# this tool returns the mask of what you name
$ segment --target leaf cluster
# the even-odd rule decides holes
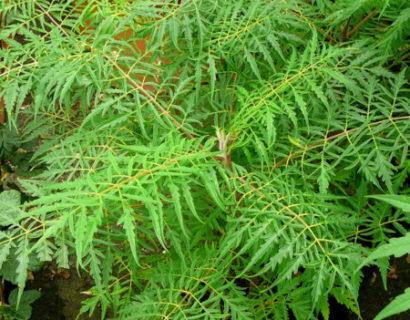
[[[24,142],[38,137],[31,159],[37,174],[19,179],[20,189],[33,198],[20,206],[13,202],[10,220],[1,221],[0,246],[1,261],[15,257],[18,286],[24,287],[31,256],[43,262],[56,261],[59,267],[84,269],[92,276],[95,284],[83,306],[81,313],[101,312],[101,319],[290,319],[330,319],[330,297],[360,316],[358,297],[365,257],[394,236],[405,236],[409,220],[406,203],[395,208],[398,195],[408,195],[410,123],[408,22],[410,6],[404,1],[303,1],[227,0],[157,1],[45,0],[27,1],[10,0],[0,3],[0,13],[4,20],[0,38],[6,49],[0,52],[1,93],[8,116],[7,128],[22,130]],[[388,194],[390,202],[375,201]],[[13,144],[12,138],[5,138],[3,145]],[[383,272],[386,263],[377,262]]]

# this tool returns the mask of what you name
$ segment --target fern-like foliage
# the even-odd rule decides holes
[[[123,319],[155,319],[159,318],[180,319],[218,319],[229,316],[233,319],[252,319],[251,307],[242,289],[235,284],[227,268],[215,261],[213,257],[213,252],[216,248],[206,247],[201,249],[200,254],[195,253],[181,261],[175,260],[170,263],[163,263],[158,265],[154,272],[147,272],[146,277],[150,283],[131,305],[124,309],[122,313]],[[152,279],[158,279],[158,281],[149,281]]]
[[[408,194],[410,124],[408,54],[408,5],[402,1],[268,1],[262,0],[122,1],[81,0],[59,1],[38,0],[32,1],[11,0],[0,3],[1,26],[0,39],[5,48],[0,53],[1,94],[8,117],[7,129],[21,131],[23,141],[39,138],[32,160],[40,174],[19,177],[20,191],[32,196],[26,203],[6,202],[6,215],[0,219],[0,268],[8,260],[16,262],[16,283],[23,289],[32,260],[55,261],[60,267],[84,269],[95,281],[81,313],[101,312],[101,319],[291,319],[330,319],[330,297],[359,315],[358,295],[362,275],[359,269],[374,246],[385,243],[392,234],[404,235],[410,218],[406,212],[367,196],[377,194]]]

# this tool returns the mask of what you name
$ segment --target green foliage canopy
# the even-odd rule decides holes
[[[386,242],[392,234],[405,235],[409,214],[366,196],[374,194],[408,194],[410,123],[410,106],[407,63],[410,10],[408,1],[325,1],[205,0],[177,1],[83,1],[9,0],[0,4],[3,23],[0,38],[8,47],[0,52],[1,90],[11,128],[19,128],[28,141],[40,137],[33,159],[45,170],[33,177],[19,179],[22,190],[34,199],[9,209],[14,219],[0,220],[0,225],[9,226],[0,232],[0,261],[5,261],[15,251],[19,287],[24,287],[30,254],[42,261],[56,261],[60,267],[70,267],[69,256],[74,254],[76,267],[88,271],[96,283],[80,312],[93,312],[99,305],[102,319],[288,319],[291,311],[298,320],[329,318],[329,295],[360,315],[357,299],[361,273],[356,271],[372,247]]]

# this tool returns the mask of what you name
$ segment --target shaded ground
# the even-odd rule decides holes
[[[54,273],[55,271],[51,269],[45,269],[34,274],[34,280],[29,281],[27,285],[27,289],[37,289],[42,293],[41,297],[32,305],[33,309],[31,320],[75,320],[81,307],[81,302],[86,296],[80,292],[88,290],[91,286],[90,281],[84,277],[80,278],[75,270],[68,272],[62,272]],[[100,318],[96,313],[93,317],[89,318],[85,315],[79,318],[81,320],[89,319],[96,320]]]
[[[370,268],[366,270],[360,291],[359,298],[359,303],[363,318],[363,320],[373,320],[376,315],[389,303],[397,296],[403,293],[406,288],[410,287],[410,259],[405,257],[393,260],[393,267],[395,264],[395,272],[392,272],[390,278],[387,282],[387,291],[384,290],[382,280],[379,272],[377,268]],[[410,310],[408,311],[388,318],[388,320],[410,320]],[[348,319],[351,320],[357,320],[359,317],[351,315]],[[333,319],[346,319],[336,317]]]

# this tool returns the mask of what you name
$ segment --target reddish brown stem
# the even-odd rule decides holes
[[[346,22],[342,29],[341,28],[340,37],[341,41],[344,42],[347,40],[347,33],[351,20],[351,18],[349,18]]]
[[[293,11],[294,10],[289,10],[289,14],[290,13],[299,18],[303,19],[313,26],[320,33],[331,43],[334,44],[338,43],[337,42],[333,37],[324,30],[321,28],[312,23],[309,22],[306,17],[305,17],[297,12]]]
[[[0,98],[0,124],[4,124],[6,121],[5,105],[4,102],[3,98]]]
[[[351,31],[347,33],[346,37],[346,41],[350,39],[360,28],[363,24],[364,24],[372,17],[376,14],[377,10],[375,9],[373,9],[370,13],[361,20]]]
[[[279,161],[272,167],[271,172],[282,165],[286,163],[293,158],[298,156],[305,151],[319,147],[328,142],[337,139],[337,138],[346,136],[359,130],[361,128],[352,128],[354,129],[347,130],[326,138],[319,141],[311,144],[302,149],[289,154],[288,156],[284,158]],[[383,123],[387,121],[393,121],[406,120],[410,119],[410,116],[398,116],[400,117],[390,118],[386,119],[375,122],[369,124],[368,127],[372,127]]]

